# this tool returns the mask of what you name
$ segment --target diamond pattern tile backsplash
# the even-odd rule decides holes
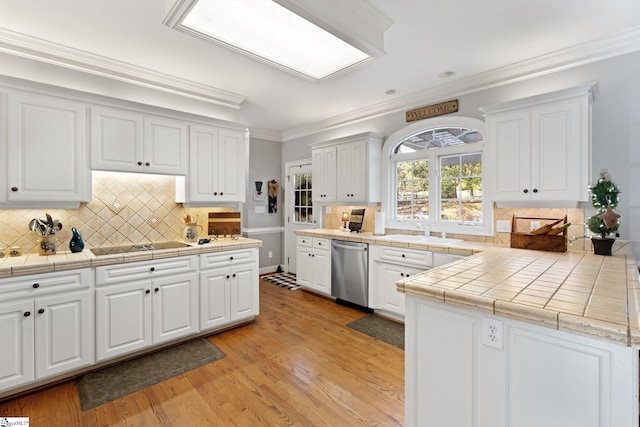
[[[76,227],[81,234],[87,248],[137,243],[176,240],[183,240],[184,218],[188,214],[206,228],[209,212],[234,210],[230,208],[186,208],[181,204],[175,202],[175,178],[168,176],[104,172],[93,171],[93,200],[89,203],[82,203],[78,209],[28,209],[0,210],[0,249],[19,246],[23,254],[36,252],[37,234],[29,229],[29,221],[33,218],[43,217],[48,213],[63,224],[63,228],[57,235],[60,250],[68,250],[68,244],[72,234],[71,227]]]

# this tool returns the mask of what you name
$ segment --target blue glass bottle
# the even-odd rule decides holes
[[[82,237],[78,230],[74,227],[71,228],[72,233],[72,237],[70,241],[69,246],[71,252],[76,253],[81,252],[84,248],[84,243],[82,239]]]

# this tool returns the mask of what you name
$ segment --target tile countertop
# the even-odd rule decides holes
[[[640,349],[640,288],[636,260],[632,253],[630,243],[617,240],[613,256],[599,256],[589,252],[571,251],[560,253],[494,247],[469,257],[426,271],[407,280],[396,282],[398,291],[450,304],[468,307],[496,315],[523,321]]]
[[[613,256],[599,256],[590,252],[570,251],[559,253],[510,248],[505,246],[466,241],[444,246],[390,241],[370,233],[357,234],[327,229],[297,230],[297,235],[338,239],[459,254],[469,256],[460,260],[428,270],[405,281],[396,282],[399,292],[451,304],[473,308],[485,312],[640,349],[640,288],[637,263],[629,242],[615,241]]]
[[[227,238],[215,240],[203,245],[199,245],[195,243],[183,248],[156,250],[99,256],[95,256],[88,247],[79,253],[72,253],[68,251],[57,251],[56,255],[42,256],[36,253],[32,253],[17,257],[10,257],[0,258],[0,278],[4,278],[50,272],[131,262],[180,256],[194,255],[213,252],[247,248],[257,248],[263,246],[260,240],[239,237],[238,239]]]

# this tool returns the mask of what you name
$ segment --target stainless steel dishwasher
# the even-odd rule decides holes
[[[331,247],[331,294],[338,299],[364,307],[368,307],[368,244],[348,241],[336,240],[332,240]]]

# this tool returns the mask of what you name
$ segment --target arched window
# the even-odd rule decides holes
[[[483,175],[484,123],[480,120],[460,117],[430,119],[412,124],[390,136],[385,143],[384,150],[389,159],[383,167],[383,174],[388,185],[385,191],[385,200],[383,207],[389,217],[389,225],[393,228],[418,228],[428,221],[432,231],[468,234],[489,234],[491,230],[491,207],[483,198]]]

